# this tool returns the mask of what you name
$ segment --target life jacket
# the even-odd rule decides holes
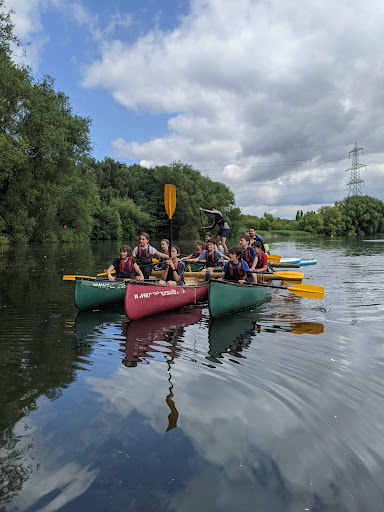
[[[203,244],[203,250],[207,250],[207,244],[205,241]]]
[[[182,262],[179,258],[177,261],[177,265],[175,267],[176,272],[181,278],[182,282],[184,282],[184,278],[179,274],[180,268],[182,266]],[[173,272],[171,268],[169,268],[168,271],[167,278],[166,276],[166,281],[174,280]]]
[[[129,278],[132,277],[133,272],[134,268],[133,269],[134,264],[133,259],[129,257],[127,261],[123,261],[122,258],[119,258],[119,270],[117,274],[117,277]]]
[[[150,254],[150,246],[148,245],[145,250],[144,252],[141,247],[139,245],[138,250],[136,258],[138,263],[140,267],[143,267],[148,265],[152,263],[152,258]]]
[[[252,264],[252,263],[254,259],[251,254],[250,247],[248,246],[243,252],[243,258],[248,264]]]
[[[210,255],[207,249],[206,256],[206,266],[209,267],[215,267],[219,265],[218,259],[217,259],[216,255],[216,251],[213,251],[212,255],[211,253]]]
[[[192,255],[192,258],[196,258],[200,255],[202,251],[198,251],[196,249]]]
[[[243,270],[241,259],[238,264],[235,267],[230,261],[228,267],[228,268],[231,279],[233,278],[238,279],[242,278],[245,274],[244,269]]]
[[[262,268],[264,266],[263,262],[264,258],[264,254],[266,254],[262,251],[258,257],[258,262],[257,260],[256,268]]]

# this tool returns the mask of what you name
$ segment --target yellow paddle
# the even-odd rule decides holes
[[[281,256],[279,255],[270,254],[266,256],[268,256],[268,261],[271,262],[280,262],[281,258]]]
[[[302,297],[314,299],[324,299],[324,288],[320,286],[304,284],[298,284],[291,286],[287,287],[286,289],[299,296]]]

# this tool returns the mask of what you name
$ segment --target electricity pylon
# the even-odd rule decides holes
[[[363,148],[359,148],[356,141],[355,145],[353,150],[349,152],[349,158],[352,152],[353,153],[352,160],[352,166],[345,171],[346,175],[346,172],[351,171],[351,175],[350,180],[347,185],[348,185],[348,196],[362,195],[362,184],[364,181],[360,179],[360,169],[367,166],[359,163],[359,151],[361,150],[363,155]]]

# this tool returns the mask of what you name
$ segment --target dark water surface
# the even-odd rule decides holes
[[[0,511],[154,511],[159,512],[234,511],[289,512],[298,511],[367,512],[384,510],[384,240],[307,239],[271,242],[271,252],[288,257],[316,258],[319,264],[303,268],[306,283],[325,286],[325,300],[302,299],[286,291],[274,291],[271,299],[256,310],[212,321],[205,304],[130,323],[122,311],[78,313],[73,304],[73,283],[60,280],[63,274],[93,275],[108,266],[118,253],[119,244],[107,242],[84,245],[0,248]]]

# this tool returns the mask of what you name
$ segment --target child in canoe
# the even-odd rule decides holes
[[[252,273],[255,270],[257,262],[257,256],[255,250],[250,244],[250,239],[249,235],[243,234],[242,236],[241,234],[239,241],[239,245],[243,252],[242,259],[247,262],[247,263]]]
[[[253,281],[253,275],[246,261],[242,260],[243,250],[239,247],[232,247],[229,251],[229,262],[226,263],[224,267],[225,280],[238,282],[239,284],[252,283]]]
[[[266,253],[265,253],[263,249],[263,244],[259,241],[257,241],[253,243],[253,247],[256,253],[257,257],[256,265],[255,268],[254,272],[258,273],[267,272],[268,270],[268,257]]]
[[[158,251],[153,247],[149,245],[149,235],[146,233],[141,233],[139,240],[139,245],[133,249],[132,254],[140,268],[144,276],[144,279],[148,279],[151,271],[152,271],[152,257],[156,256],[159,259],[168,259],[169,255]]]
[[[169,256],[169,247],[170,243],[168,239],[162,239],[161,242],[161,250],[164,254],[168,254]]]
[[[211,232],[206,232],[205,234],[203,246],[203,250],[207,250],[207,245],[208,241],[212,238],[212,236]]]
[[[198,257],[187,260],[193,263],[205,263],[206,268],[211,272],[221,265],[220,259],[222,258],[228,260],[230,259],[226,256],[220,252],[215,249],[216,243],[214,239],[210,239],[207,243],[207,250],[204,250]]]
[[[107,274],[109,281],[115,281],[115,277],[120,278],[135,278],[140,281],[144,280],[144,276],[139,267],[134,261],[132,257],[132,251],[130,245],[123,245],[120,249],[120,257],[113,261],[113,262],[107,270]],[[116,272],[115,276],[111,275],[114,270]]]
[[[185,285],[184,278],[185,263],[179,258],[180,254],[180,250],[178,246],[172,244],[171,249],[171,257],[162,262],[162,269],[161,278],[159,282],[159,286],[181,286]]]
[[[195,251],[189,255],[182,258],[181,259],[182,261],[186,260],[190,260],[191,258],[195,258],[199,257],[203,250],[204,243],[201,241],[197,241],[195,245]]]

